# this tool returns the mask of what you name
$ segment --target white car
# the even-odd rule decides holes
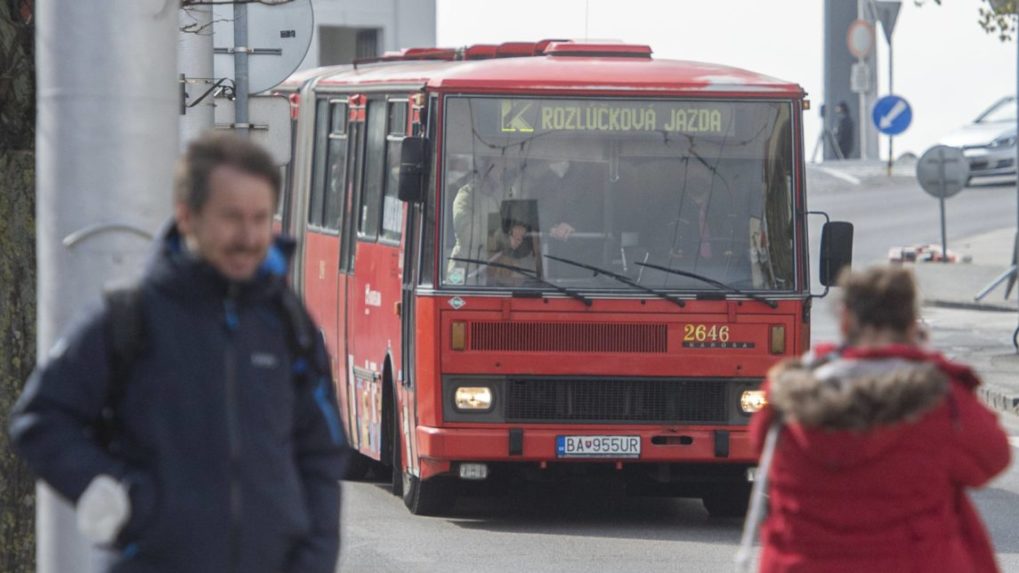
[[[1014,96],[1008,96],[998,101],[977,117],[974,122],[951,133],[939,142],[942,144],[962,149],[970,164],[970,178],[990,176],[1016,175],[1016,140],[1017,104]]]

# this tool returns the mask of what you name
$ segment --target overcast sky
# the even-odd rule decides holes
[[[823,0],[513,0],[509,1],[437,0],[437,44],[447,46],[549,38],[606,38],[651,45],[655,57],[712,62],[749,69],[803,85],[815,106],[806,116],[807,153],[811,153],[820,128],[818,110],[823,99]],[[944,0],[943,5],[915,6],[912,0],[904,0],[894,34],[896,92],[912,104],[914,116],[910,129],[896,140],[895,152],[912,151],[918,155],[952,129],[969,122],[994,101],[1016,91],[1016,45],[986,34],[977,24],[979,0]],[[887,54],[882,33],[878,31],[880,95],[887,93]]]

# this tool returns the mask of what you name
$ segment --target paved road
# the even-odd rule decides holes
[[[617,573],[669,571],[708,572],[729,571],[742,524],[737,520],[710,519],[697,500],[599,497],[587,492],[540,490],[504,498],[474,498],[460,504],[455,516],[444,518],[413,518],[383,484],[347,483],[345,493],[342,571],[354,572],[589,572],[601,571]],[[851,186],[827,176],[811,173],[811,210],[827,210],[833,218],[852,221],[856,226],[856,265],[883,260],[890,246],[939,241],[938,205],[909,182],[898,180],[877,187]],[[1007,186],[971,189],[949,201],[949,238],[960,238],[1015,224],[1015,191]],[[976,497],[992,533],[1005,571],[1019,571],[1019,529],[1015,525],[1019,507],[1019,472],[1013,467]],[[935,309],[926,312],[934,327],[934,342],[963,360],[968,347],[988,343],[988,329],[1016,324],[1013,314]],[[834,329],[826,298],[815,308],[815,338],[832,338]],[[1009,428],[1019,444],[1019,419],[1009,421]]]

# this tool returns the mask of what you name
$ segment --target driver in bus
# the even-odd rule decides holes
[[[534,273],[538,272],[537,255],[533,233],[529,225],[517,220],[507,220],[503,222],[504,229],[497,234],[495,240],[495,253],[488,261],[513,267]],[[488,267],[487,274],[489,283],[501,286],[518,286],[531,282],[532,278],[521,272],[493,265]]]

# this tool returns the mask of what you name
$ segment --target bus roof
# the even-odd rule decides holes
[[[459,49],[427,48],[410,49],[388,54],[371,62],[300,72],[288,79],[282,89],[296,89],[307,80],[320,77],[319,86],[343,88],[394,85],[461,91],[548,91],[633,92],[671,94],[712,94],[759,95],[801,98],[806,94],[799,85],[735,67],[690,61],[652,59],[650,47],[630,44],[541,41],[536,43],[517,42],[498,45],[477,45]]]

